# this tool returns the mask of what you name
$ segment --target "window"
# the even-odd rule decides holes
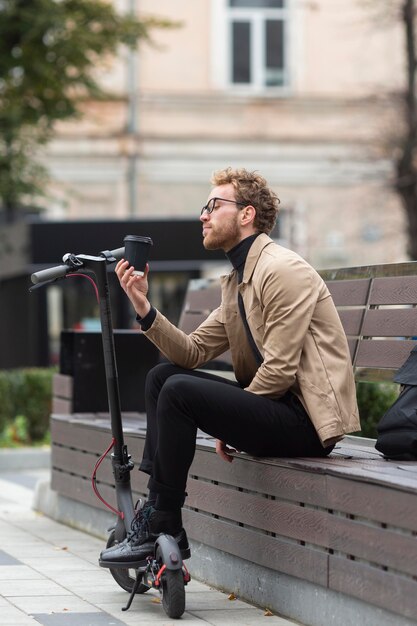
[[[273,88],[279,88],[288,85],[288,79],[287,44],[288,0],[225,0],[226,28],[226,39],[228,43],[228,76],[225,82],[232,86],[249,88],[251,90],[267,90]]]

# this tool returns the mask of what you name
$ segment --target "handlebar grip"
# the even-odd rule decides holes
[[[72,270],[68,265],[60,265],[36,272],[31,275],[31,280],[34,285],[39,283],[57,279],[63,277]]]

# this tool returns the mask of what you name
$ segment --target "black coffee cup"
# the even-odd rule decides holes
[[[124,237],[125,251],[124,257],[135,270],[132,274],[143,276],[149,256],[150,251],[150,247],[153,243],[150,237],[134,235],[128,235]]]

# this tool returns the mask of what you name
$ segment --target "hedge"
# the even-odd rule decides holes
[[[365,382],[357,383],[357,395],[359,410],[361,421],[361,431],[356,435],[371,438],[377,438],[376,426],[381,418],[398,396],[399,390],[399,385],[387,382],[377,382],[373,383]]]
[[[29,440],[34,442],[43,440],[49,430],[49,420],[51,411],[52,389],[52,377],[56,370],[55,368],[27,368],[16,370],[0,370],[0,435],[4,433],[10,425],[23,416],[26,420]]]

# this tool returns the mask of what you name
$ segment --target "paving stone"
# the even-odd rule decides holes
[[[22,557],[23,563],[42,573],[46,574],[64,569],[68,571],[85,571],[96,572],[99,568],[98,564],[96,567],[92,564],[71,555],[66,555],[61,558],[57,558],[46,556],[42,559],[30,557]]]
[[[36,621],[43,626],[124,626],[125,622],[119,620],[115,617],[105,613],[73,613],[47,614],[35,614],[34,617]]]
[[[17,608],[30,615],[41,614],[75,612],[82,612],[87,613],[96,612],[101,610],[75,596],[69,595],[63,595],[61,596],[49,596],[31,597],[23,596],[13,598],[13,603]]]
[[[61,547],[50,544],[46,544],[41,542],[26,542],[25,544],[21,543],[10,548],[10,551],[16,559],[26,558],[25,559],[31,558],[31,559],[35,558],[39,559],[39,557],[54,558],[58,559],[62,558],[62,553],[67,551]]]
[[[11,580],[4,580],[0,581],[0,594],[7,598],[22,596],[58,596],[71,595],[71,592],[49,579],[33,580],[23,580],[19,581]]]
[[[16,559],[8,553],[2,550],[0,550],[0,566],[14,566],[22,564],[21,562]]]
[[[0,581],[2,580],[19,581],[26,580],[43,579],[44,577],[38,572],[22,564],[23,565],[12,565],[5,567],[0,567]]]
[[[97,571],[94,571],[94,578],[92,581],[91,571],[70,571],[66,570],[58,571],[53,573],[53,579],[60,584],[65,586],[70,585],[78,585],[79,587],[86,586],[100,586],[110,583],[113,587],[118,588],[117,584],[107,571],[99,568]]]

